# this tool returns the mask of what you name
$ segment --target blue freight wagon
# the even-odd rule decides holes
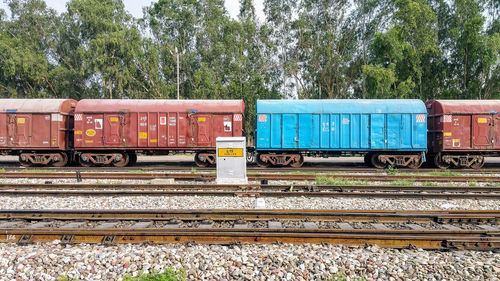
[[[303,163],[305,154],[325,157],[346,154],[364,154],[365,162],[378,168],[383,168],[388,165],[418,168],[425,160],[424,156],[427,144],[427,127],[426,123],[427,115],[425,104],[419,100],[258,100],[256,104],[256,159],[258,164],[262,166],[277,165],[289,165],[293,167],[300,167]]]

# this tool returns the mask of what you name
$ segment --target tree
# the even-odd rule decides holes
[[[142,37],[131,16],[125,12],[122,0],[72,0],[68,5],[68,11],[63,16],[64,29],[62,31],[60,46],[60,63],[68,70],[59,72],[62,77],[72,77],[78,80],[77,89],[84,88],[83,92],[79,93],[78,97],[88,96],[102,98],[144,97],[148,89],[145,77],[148,77],[139,61],[143,53]],[[86,86],[90,84],[90,90],[85,91]]]
[[[12,0],[8,2],[11,13],[11,21],[4,21],[5,13],[1,12],[0,47],[0,87],[3,91],[6,97],[57,97],[61,94],[54,89],[53,82],[50,78],[50,73],[53,67],[49,61],[54,59],[54,31],[58,23],[58,19],[54,10],[48,9],[44,1],[38,0]]]
[[[440,81],[431,73],[432,65],[439,61],[440,55],[437,38],[437,20],[431,6],[421,1],[407,0],[396,0],[394,4],[396,9],[393,16],[394,20],[389,30],[384,33],[377,33],[371,45],[371,65],[363,68],[363,72],[366,76],[367,82],[372,86],[367,88],[368,97],[415,98],[425,99],[438,95]],[[393,75],[394,79],[388,93],[387,83]]]

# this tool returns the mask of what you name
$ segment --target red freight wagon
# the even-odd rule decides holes
[[[72,115],[77,102],[71,99],[0,99],[0,149],[2,154],[19,155],[19,161],[24,165],[30,165],[34,164],[45,165],[64,166],[68,161],[68,157],[67,152],[72,145],[73,134],[71,133],[72,121]]]
[[[215,163],[215,157],[216,137],[222,137],[243,136],[243,124],[244,104],[243,100],[80,100],[75,110],[74,132],[76,156],[82,165],[105,165],[124,166],[137,160],[137,153],[152,154],[166,154],[170,151],[196,151],[195,161],[198,165],[204,166]]]
[[[428,138],[429,158],[429,162],[433,160],[436,166],[442,168],[446,168],[452,165],[458,167],[469,167],[477,169],[484,165],[484,156],[488,155],[493,156],[498,155],[500,151],[500,126],[499,122],[500,100],[431,100],[426,102],[426,106],[428,111]]]

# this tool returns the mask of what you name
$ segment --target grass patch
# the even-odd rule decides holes
[[[54,172],[54,170],[40,169],[25,169],[21,171],[24,173],[50,173]]]
[[[388,175],[394,175],[398,174],[399,170],[396,168],[390,165],[385,169],[385,173]]]
[[[7,171],[3,168],[1,168],[0,171],[0,173],[4,173]]]
[[[125,275],[122,277],[124,281],[183,281],[187,280],[186,272],[182,268],[176,271],[176,270],[172,268],[168,268],[162,273],[152,272],[154,273],[145,274],[140,271],[137,277],[133,277]],[[56,281],[79,281],[76,279],[72,279],[65,275],[61,275]],[[334,279],[337,280],[346,280],[344,279]]]
[[[136,277],[123,276],[123,280],[126,281],[182,281],[187,280],[186,273],[184,269],[180,269],[176,271],[175,269],[169,268],[162,273],[157,273],[153,272],[153,273],[146,274],[138,273],[140,274]]]
[[[413,186],[415,182],[415,180],[404,179],[400,180],[396,180],[383,185],[388,185],[405,186]]]
[[[434,176],[462,176],[462,174],[457,172],[453,172],[450,170],[446,170],[442,171],[434,171],[429,173],[429,175]]]
[[[316,184],[319,185],[364,185],[368,182],[362,181],[349,179],[341,178],[337,178],[325,176],[320,176],[316,177]]]
[[[477,186],[477,182],[475,181],[470,181],[472,182],[467,182],[468,186],[472,187],[476,187]]]
[[[422,183],[423,186],[430,187],[438,186],[438,183],[429,181],[426,181]]]

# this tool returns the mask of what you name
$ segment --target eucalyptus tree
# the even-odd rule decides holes
[[[391,27],[385,32],[376,34],[371,46],[371,64],[363,66],[363,72],[366,77],[368,97],[387,98],[418,98],[425,99],[429,96],[434,96],[440,82],[430,71],[432,65],[440,59],[440,50],[438,46],[437,36],[438,32],[436,16],[430,5],[420,0],[396,0]]]
[[[58,23],[58,18],[55,11],[46,7],[45,1],[39,0],[11,0],[7,2],[11,16],[9,20],[2,10],[0,18],[0,92],[3,97],[57,97],[62,95],[53,88],[54,81],[51,80],[50,74],[53,69],[52,60],[54,60],[54,33]]]
[[[297,40],[295,30],[291,27],[297,18],[299,2],[298,4],[296,0],[264,0],[264,11],[266,18],[266,22],[272,31],[272,36],[271,40],[277,49],[276,55],[272,58],[276,66],[274,70],[277,73],[281,76],[280,82],[282,87],[281,92],[282,96],[287,97],[298,97],[298,82],[291,79],[293,69],[296,64],[295,57],[290,54],[295,50],[295,45]]]
[[[450,20],[447,26],[449,39],[446,51],[451,54],[447,59],[449,70],[449,78],[447,81],[447,91],[443,94],[447,97],[462,98],[488,98],[492,96],[498,96],[500,91],[499,77],[500,49],[500,34],[497,9],[498,5],[498,0],[495,7],[489,6],[496,3],[492,1],[488,2],[473,0],[455,0],[450,3]],[[487,8],[494,9],[493,13],[486,13],[494,17],[490,19],[491,25],[488,27],[486,23],[485,11]]]

